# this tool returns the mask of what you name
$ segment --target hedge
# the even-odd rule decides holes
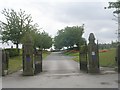
[[[4,50],[9,53],[9,57],[12,57],[19,56],[19,54],[18,49],[12,48],[8,48]]]

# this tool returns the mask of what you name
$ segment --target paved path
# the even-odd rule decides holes
[[[43,67],[44,71],[48,74],[66,74],[75,73],[79,73],[80,69],[79,71],[79,63],[76,62],[72,60],[72,57],[62,55],[62,54],[58,52],[55,52],[53,53],[49,56],[45,59],[47,60],[44,60],[43,64],[44,62]]]
[[[117,88],[118,86],[117,79],[118,81],[118,74],[114,74],[96,75],[91,75],[86,73],[80,72],[79,68],[79,64],[71,59],[72,57],[65,56],[60,53],[58,53],[54,52],[45,59],[43,63],[43,72],[34,76],[23,76],[21,75],[22,71],[20,71],[16,73],[9,75],[3,78],[2,84],[3,88]]]

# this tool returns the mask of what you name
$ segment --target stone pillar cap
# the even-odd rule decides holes
[[[90,33],[88,41],[89,40],[90,41],[94,41],[95,39],[95,37],[93,33]]]

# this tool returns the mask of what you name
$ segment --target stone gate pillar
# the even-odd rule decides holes
[[[92,33],[90,33],[89,38],[88,50],[88,54],[89,66],[89,71],[87,72],[94,73],[99,73],[100,72],[99,67],[99,58],[98,45],[96,45],[95,40],[94,34]]]
[[[28,34],[28,37],[24,39],[27,39],[24,41],[23,48],[23,75],[34,75],[34,69],[33,56],[33,51],[34,53],[33,47],[33,43],[31,38]]]

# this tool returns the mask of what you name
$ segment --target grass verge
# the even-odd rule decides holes
[[[17,57],[13,57],[9,59],[9,65],[8,74],[14,73],[15,72],[21,69],[22,67],[22,56],[15,56]],[[43,59],[47,57],[50,53],[51,52],[43,51]]]
[[[22,67],[22,56],[18,56],[16,57],[10,58],[9,61],[9,65],[8,74],[15,72],[21,69]]]
[[[107,67],[112,67],[116,66],[115,58],[116,54],[116,49],[114,48],[109,49],[107,52],[100,52],[99,54],[99,58],[100,66]],[[72,53],[74,52],[66,52],[63,54],[71,56],[76,56],[72,59],[78,62],[79,60],[79,53],[78,52]]]

